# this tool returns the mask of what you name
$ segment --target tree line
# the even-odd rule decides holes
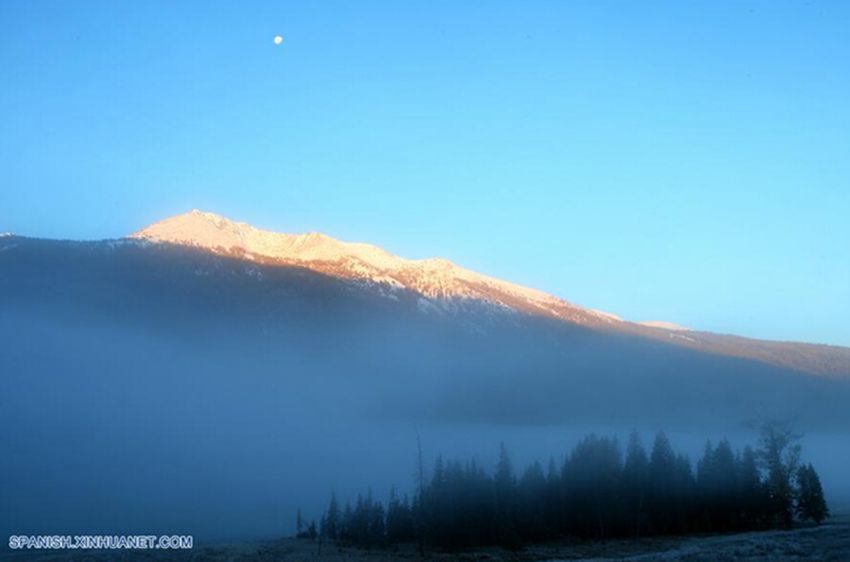
[[[820,481],[813,465],[800,463],[799,437],[785,424],[764,425],[757,450],[749,447],[735,453],[727,440],[708,444],[694,467],[686,456],[675,451],[664,433],[658,433],[648,451],[636,432],[631,435],[623,453],[617,439],[590,435],[582,439],[560,463],[550,460],[545,468],[537,461],[516,474],[505,446],[501,447],[498,463],[491,474],[476,462],[445,461],[438,456],[429,479],[421,472],[413,496],[399,495],[393,488],[386,505],[374,498],[371,491],[342,506],[334,494],[318,525],[304,527],[299,513],[299,536],[367,548],[379,548],[398,543],[418,543],[420,547],[457,548],[490,545],[514,546],[564,537],[596,539],[704,532],[724,532],[789,527],[797,520],[819,523],[829,515]]]

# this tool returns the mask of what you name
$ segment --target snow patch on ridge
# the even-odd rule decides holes
[[[654,321],[646,321],[638,322],[638,324],[649,327],[663,329],[673,331],[692,331],[688,328],[671,322],[652,320]]]
[[[595,309],[591,309],[589,312],[600,317],[609,321],[617,322],[621,322],[624,320],[617,315],[603,311]]]

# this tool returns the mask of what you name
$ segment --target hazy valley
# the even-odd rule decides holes
[[[272,537],[292,531],[296,507],[317,518],[332,488],[344,497],[371,486],[382,496],[391,483],[408,490],[413,482],[417,432],[429,463],[438,453],[492,464],[502,441],[520,463],[566,450],[588,431],[625,437],[635,428],[647,435],[664,428],[677,446],[697,456],[706,438],[728,437],[737,447],[753,442],[752,423],[771,418],[793,419],[805,434],[805,456],[819,465],[828,497],[850,497],[845,475],[850,466],[846,429],[850,423],[850,350],[838,347],[768,342],[634,324],[436,260],[410,263],[359,245],[353,256],[341,242],[300,238],[315,255],[246,252],[244,230],[235,234],[241,245],[232,245],[233,224],[198,213],[189,217],[228,235],[227,243],[206,244],[210,237],[155,241],[145,236],[98,242],[51,241],[10,236],[0,237],[0,367],[3,371],[0,444],[5,452],[0,469],[3,497],[0,527],[11,532],[121,532],[163,530],[210,538]]]

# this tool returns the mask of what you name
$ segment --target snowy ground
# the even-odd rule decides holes
[[[663,561],[713,562],[732,561],[850,561],[850,515],[833,518],[819,527],[809,527],[786,531],[775,531],[717,536],[658,538],[635,541],[616,541],[542,545],[515,551],[488,549],[457,553],[431,553],[421,558],[412,547],[390,551],[364,551],[324,545],[320,552],[317,544],[293,539],[283,539],[275,541],[198,546],[194,550],[168,553],[163,552],[42,553],[31,552],[0,555],[0,559],[9,560],[71,561],[142,560],[249,561],[253,560],[295,562],[321,561],[325,562],[388,562],[393,560],[439,562],[459,561],[516,562],[544,561],[548,562],[621,560],[646,562]]]

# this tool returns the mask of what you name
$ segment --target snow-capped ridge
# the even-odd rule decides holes
[[[612,314],[584,309],[547,293],[474,272],[439,257],[416,260],[401,258],[371,244],[356,242],[343,242],[321,233],[285,234],[256,228],[246,223],[233,221],[214,213],[195,210],[158,222],[130,235],[131,239],[186,245],[224,254],[297,265],[337,277],[384,286],[381,290],[406,289],[431,299],[439,299],[447,306],[447,301],[471,300],[491,304],[498,308],[533,313],[584,324],[623,323],[622,319]]]
[[[353,257],[375,265],[389,266],[396,258],[378,247],[367,244],[342,242],[318,232],[311,232],[300,234],[284,234],[255,228],[247,223],[232,221],[219,215],[195,209],[189,212],[160,221],[130,235],[131,238],[142,238],[154,241],[182,244],[214,250],[239,251],[275,259],[305,261],[333,261],[347,257]]]

